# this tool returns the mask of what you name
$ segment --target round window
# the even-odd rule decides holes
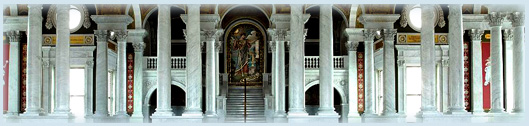
[[[69,14],[70,14],[69,17],[70,18],[69,21],[69,28],[71,31],[75,31],[79,29],[81,27],[82,23],[82,14],[77,7],[71,5],[70,7]]]
[[[421,14],[421,8],[419,7],[416,7],[412,8],[409,12],[409,24],[411,28],[417,31],[420,31],[422,23]]]

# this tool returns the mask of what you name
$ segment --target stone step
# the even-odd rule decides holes
[[[262,111],[246,111],[247,116],[248,115],[264,115],[264,110],[260,110]],[[226,113],[229,115],[237,114],[244,115],[245,113],[244,111],[227,111]]]
[[[232,102],[228,101],[226,105],[228,106],[233,105],[244,105],[244,102]],[[246,105],[263,105],[264,107],[264,102],[247,102]]]
[[[264,104],[264,99],[246,99],[247,104],[248,103],[257,102],[263,102]],[[245,102],[245,100],[243,99],[227,99],[227,101],[228,103],[233,102]]]
[[[244,106],[227,106],[226,109],[227,111],[232,110],[244,110]],[[263,110],[265,109],[264,106],[246,106],[246,109],[249,110]]]
[[[246,98],[260,98],[260,99],[264,98],[263,95],[246,95]],[[243,93],[242,95],[230,95],[226,98],[244,98],[245,97]]]

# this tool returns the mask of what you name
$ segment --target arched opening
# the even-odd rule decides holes
[[[305,10],[305,13],[311,15],[309,19],[305,24],[305,29],[310,29],[307,33],[305,45],[305,56],[319,56],[319,35],[320,33],[319,28],[320,6],[311,6]],[[347,49],[344,44],[347,42],[347,38],[344,34],[344,31],[347,26],[347,20],[343,14],[340,10],[333,7],[332,11],[333,33],[333,55],[337,56],[342,55],[347,55]]]
[[[185,91],[179,87],[175,85],[171,85],[171,107],[175,116],[181,116],[185,109],[185,101],[186,103],[185,95]],[[152,116],[153,112],[154,113],[157,106],[157,89],[155,89],[150,96],[146,96],[149,98],[147,106],[148,108],[148,117]]]
[[[320,96],[319,89],[319,84],[312,86],[308,89],[305,92],[305,108],[308,114],[311,115],[316,115],[316,114],[318,111],[320,101],[319,94]],[[342,104],[342,98],[340,94],[336,88],[333,91],[333,103],[335,110],[333,110],[341,116],[343,115],[342,110],[343,109]]]
[[[186,52],[186,45],[183,31],[186,27],[185,23],[183,21],[180,16],[182,15],[180,14],[186,14],[184,10],[178,7],[171,6],[170,10],[171,20],[171,55],[174,56],[185,56]],[[146,47],[144,53],[145,56],[156,56],[157,54],[157,45],[158,13],[158,9],[153,9],[150,15],[149,14],[145,21],[144,27],[149,34],[144,38],[144,42],[146,43]]]

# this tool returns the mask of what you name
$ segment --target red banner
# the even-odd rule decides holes
[[[471,101],[470,94],[470,78],[470,60],[471,58],[469,56],[469,42],[464,42],[464,97],[465,109],[468,111],[470,111],[470,105]]]
[[[20,89],[20,113],[21,113],[25,112],[26,106],[26,80],[27,76],[26,72],[27,66],[27,43],[24,43],[23,46],[21,56],[22,61],[20,62],[21,64],[21,72],[20,70],[21,75],[20,82],[21,82]]]
[[[9,81],[8,83],[9,73],[9,62],[8,64],[9,56],[9,46],[11,46],[7,43],[4,43],[3,46],[3,64],[4,74],[3,79],[4,79],[3,96],[3,110],[6,111],[8,110],[8,89]]]
[[[358,112],[363,112],[364,110],[364,90],[364,57],[363,52],[357,52],[357,69],[358,91]]]
[[[483,80],[483,106],[485,110],[490,110],[491,106],[490,91],[490,82],[489,84],[485,84],[487,81],[486,76],[487,72],[491,72],[485,69],[487,69],[487,66],[490,66],[490,63],[487,64],[488,60],[490,57],[490,43],[488,42],[482,42],[481,46],[482,48],[482,68]]]
[[[126,89],[127,93],[127,100],[126,104],[127,108],[127,113],[132,114],[133,110],[133,104],[134,88],[134,57],[133,53],[129,53],[128,55],[127,53],[127,85]]]

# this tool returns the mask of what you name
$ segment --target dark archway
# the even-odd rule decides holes
[[[311,115],[316,115],[317,112],[319,107],[319,84],[318,84],[311,87],[306,91],[305,92],[305,108],[308,114]],[[336,112],[340,115],[342,115],[342,108],[341,104],[342,104],[341,96],[337,90],[335,89],[334,88],[333,95],[334,95],[333,100],[333,104]]]
[[[185,94],[184,90],[179,87],[175,85],[171,85],[171,108],[172,108],[175,115],[176,116],[181,116],[185,109]],[[149,117],[154,113],[157,105],[157,89],[155,89],[151,95],[149,99],[148,107],[148,111]]]

